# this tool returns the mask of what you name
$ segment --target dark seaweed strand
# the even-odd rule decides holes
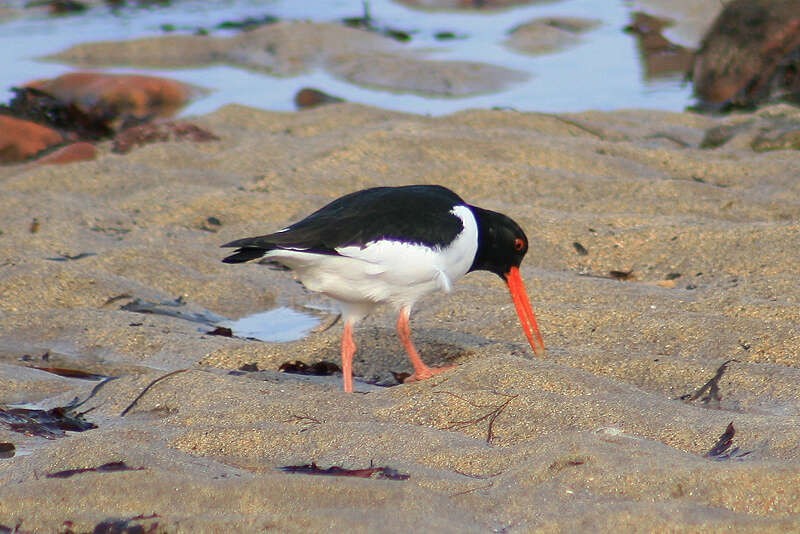
[[[149,383],[131,403],[121,412],[120,417],[124,417],[131,409],[133,409],[140,399],[154,386],[159,382],[165,379],[175,375],[181,373],[191,370],[192,369],[180,369],[166,374],[161,376]]]

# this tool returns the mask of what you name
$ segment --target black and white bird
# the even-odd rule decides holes
[[[437,291],[450,292],[454,283],[469,272],[483,270],[498,274],[507,284],[524,332],[536,355],[544,354],[544,344],[518,268],[528,249],[528,240],[519,225],[505,215],[467,204],[453,191],[439,185],[410,185],[398,187],[376,187],[351,193],[331,202],[302,220],[271,234],[236,240],[221,246],[238,249],[221,261],[228,263],[240,263],[254,260],[281,265],[292,270],[306,289],[326,295],[340,304],[344,326],[341,351],[344,391],[352,392],[352,363],[356,348],[353,336],[353,326],[380,304],[390,304],[398,310],[397,331],[414,369],[407,381],[426,379],[448,368],[429,368],[422,360],[411,339],[409,319],[412,307],[423,296]]]

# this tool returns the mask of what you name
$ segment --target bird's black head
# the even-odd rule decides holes
[[[471,207],[476,219],[478,230],[478,249],[470,271],[479,270],[487,270],[499,275],[507,285],[523,330],[535,354],[544,355],[546,349],[520,273],[519,267],[528,249],[528,240],[520,226],[505,215],[475,207]]]
[[[519,267],[528,249],[528,240],[524,232],[518,224],[503,214],[472,206],[470,206],[476,218],[478,227],[478,249],[470,271],[483,270],[493,272],[506,280],[512,267]]]

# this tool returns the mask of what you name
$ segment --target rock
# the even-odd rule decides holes
[[[734,115],[723,123],[706,130],[704,137],[698,147],[706,149],[714,149],[724,146],[729,149],[744,149],[749,148],[756,152],[763,152],[779,150],[800,150],[800,114],[797,109],[785,104],[767,107],[755,114],[742,117]]]
[[[694,59],[691,75],[694,85],[694,91],[700,109],[749,108],[771,100],[783,98],[800,102],[800,0],[734,0],[726,5],[704,37]]]
[[[304,88],[297,92],[294,98],[295,105],[299,109],[305,109],[327,104],[346,102],[344,99],[331,95],[319,90],[311,88]]]
[[[454,96],[463,97],[476,94],[489,93],[502,89],[512,83],[528,79],[525,73],[502,67],[483,63],[460,61],[442,61],[420,60],[409,57],[390,54],[374,54],[360,53],[333,58],[329,63],[329,69],[332,74],[358,85],[397,91],[439,96]]]
[[[763,152],[777,150],[800,150],[800,126],[795,124],[779,126],[770,131],[760,131],[751,144],[752,149],[757,152]]]
[[[595,19],[550,17],[533,20],[515,28],[511,31],[506,43],[510,47],[518,51],[531,54],[538,54],[552,52],[569,46],[579,42],[579,35],[598,26],[601,22]]]
[[[100,66],[110,64],[134,66],[182,67],[213,64],[222,62],[278,76],[293,76],[319,68],[356,84],[389,90],[439,96],[446,95],[464,96],[501,90],[509,84],[526,79],[525,73],[484,63],[428,60],[421,53],[408,50],[395,40],[371,31],[346,27],[338,24],[302,22],[279,22],[227,38],[184,36],[163,36],[133,41],[89,43],[75,46],[51,58],[86,65]]]
[[[145,67],[184,67],[190,65],[208,65],[224,58],[233,39],[221,39],[209,36],[185,35],[166,35],[122,41],[103,41],[77,44],[64,51],[47,57],[48,58],[85,67],[117,66],[122,65]]]
[[[299,22],[282,22],[234,37],[226,58],[232,63],[282,76],[292,76],[318,67],[327,68],[331,59],[344,55],[377,53],[384,54],[401,54],[404,50],[396,41],[371,31],[343,26],[338,24]]]
[[[74,104],[85,112],[96,111],[105,112],[115,115],[132,115],[138,117],[171,115],[187,103],[191,95],[191,87],[178,81],[157,77],[141,75],[113,74],[90,72],[71,72],[55,78],[30,82],[27,86],[43,91],[68,104]]]
[[[726,144],[737,135],[745,131],[749,128],[753,121],[748,121],[743,123],[719,125],[708,129],[705,134],[699,146],[701,149],[712,149],[717,148]]]
[[[64,141],[63,136],[57,131],[30,121],[24,120],[9,116],[0,115],[0,163],[13,163],[23,161],[31,158],[43,150],[56,145]]]

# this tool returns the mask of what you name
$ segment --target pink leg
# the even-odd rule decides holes
[[[397,328],[398,334],[414,369],[414,373],[403,381],[406,383],[427,379],[451,368],[455,366],[448,366],[437,368],[430,368],[421,359],[411,339],[411,332],[409,320],[410,311],[407,307],[403,307],[400,312],[397,323]]]
[[[352,365],[353,357],[356,351],[356,346],[353,337],[353,325],[351,322],[347,321],[344,326],[344,330],[342,340],[342,369],[344,384],[344,391],[350,393],[353,391],[352,375]]]

